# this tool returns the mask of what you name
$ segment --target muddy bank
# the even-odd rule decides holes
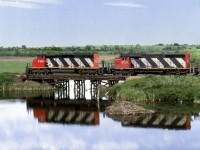
[[[155,111],[153,110],[148,110],[135,104],[135,103],[128,101],[115,101],[117,102],[113,102],[113,104],[111,106],[107,107],[105,112],[108,116],[117,115],[135,115],[150,114],[155,113]]]

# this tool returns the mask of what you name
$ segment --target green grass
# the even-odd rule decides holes
[[[0,73],[25,73],[26,69],[26,67],[27,63],[25,62],[6,62],[0,61]]]
[[[192,102],[195,100],[200,100],[200,77],[193,76],[187,75],[189,76],[155,76],[151,75],[144,78],[139,79],[135,79],[129,80],[121,84],[118,84],[113,87],[112,86],[109,90],[110,96],[117,100],[124,100],[143,101],[148,101],[175,102],[179,101],[188,102]]]
[[[42,84],[35,82],[30,83],[28,82],[24,82],[20,81],[15,83],[13,80],[15,78],[16,74],[14,73],[0,73],[0,91],[35,91],[50,90],[51,88],[52,87],[48,84]]]
[[[15,75],[16,74],[8,73],[0,73],[0,86],[4,85],[8,85],[11,84],[12,80]]]

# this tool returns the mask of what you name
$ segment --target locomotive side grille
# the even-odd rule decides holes
[[[94,62],[92,58],[80,57],[57,57],[55,58],[48,58],[46,59],[47,63],[47,67],[89,67],[93,68],[94,66]]]
[[[165,58],[161,56],[155,56],[157,57],[148,56],[147,54],[147,56],[139,58],[138,57],[136,58],[131,58],[131,62],[134,68],[185,68],[186,63],[184,58],[182,57],[171,57]]]

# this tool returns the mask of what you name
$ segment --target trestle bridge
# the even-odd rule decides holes
[[[112,86],[120,81],[122,81],[126,80],[127,76],[120,76],[104,75],[100,76],[90,75],[85,76],[71,75],[28,75],[26,79],[27,80],[29,80],[37,82],[42,83],[42,84],[47,83],[51,85],[53,90],[56,91],[57,97],[59,99],[70,99],[70,80],[73,80],[74,82],[74,98],[77,99],[86,99],[85,93],[86,91],[86,80],[88,80],[90,81],[90,85],[91,99],[101,99],[99,96],[99,91],[98,89],[99,85],[108,86]]]

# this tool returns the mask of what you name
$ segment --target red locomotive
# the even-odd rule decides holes
[[[119,75],[125,75],[148,74],[188,74],[190,71],[190,53],[185,53],[183,54],[134,54],[136,55],[128,54],[121,54],[121,56],[113,61],[112,65],[106,65],[105,62],[99,63],[99,54],[62,54],[50,55],[40,54],[32,61],[32,65],[29,67],[27,67],[27,74],[42,74],[65,73],[79,74],[83,75],[85,74],[94,75],[102,75],[106,74]]]
[[[114,60],[114,66],[111,70],[112,74],[117,74],[121,73],[125,75],[128,74],[133,74],[131,75],[143,73],[141,74],[185,74],[189,73],[190,69],[190,56],[189,52],[184,54],[138,54],[134,55],[128,54],[122,54],[119,58]]]
[[[44,55],[40,54],[42,55],[38,55],[32,62],[32,66],[27,68],[27,73],[30,74],[43,74],[62,73],[69,73],[82,74],[87,73],[92,74],[96,74],[99,69],[99,55],[97,54],[70,54]]]

